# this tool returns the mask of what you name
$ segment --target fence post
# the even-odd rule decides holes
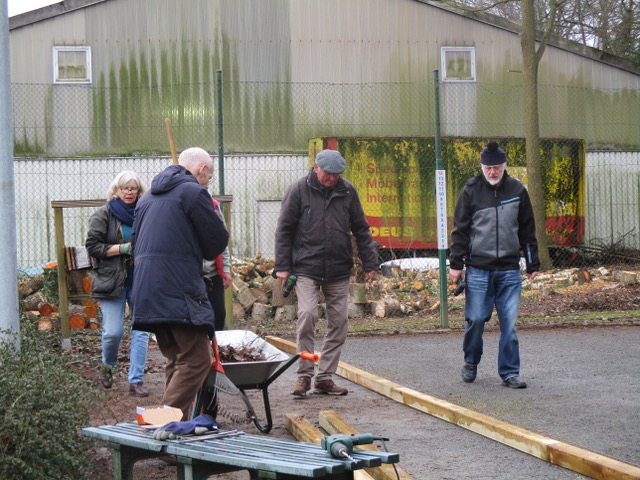
[[[217,70],[216,75],[216,91],[218,102],[218,142],[219,178],[219,195],[225,195],[224,172],[224,146],[223,123],[223,115],[222,76],[222,70]]]
[[[0,116],[0,176],[2,180],[0,188],[0,219],[2,226],[0,233],[0,247],[5,254],[0,265],[0,330],[7,330],[18,334],[20,325],[19,318],[18,289],[17,278],[17,240],[13,142],[11,89],[10,84],[9,25],[6,13],[0,13],[0,103],[1,107]],[[19,336],[10,340],[17,351],[21,350]],[[5,334],[0,332],[0,341],[5,340]]]
[[[441,328],[448,328],[447,270],[446,265],[447,233],[446,185],[446,180],[441,153],[440,110],[440,94],[439,73],[437,69],[434,72],[434,84],[435,136],[436,171],[436,194],[438,226],[437,224],[439,268],[439,276],[440,312]]]

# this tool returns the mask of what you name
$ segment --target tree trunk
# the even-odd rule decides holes
[[[541,171],[538,102],[538,69],[540,56],[536,55],[536,37],[534,7],[534,0],[522,0],[522,21],[521,44],[523,63],[523,93],[525,109],[524,123],[525,133],[528,189],[532,204],[536,225],[536,234],[542,271],[552,270],[552,264],[549,251],[545,225],[546,213]]]

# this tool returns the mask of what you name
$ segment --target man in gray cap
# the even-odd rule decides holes
[[[328,149],[317,153],[314,166],[306,176],[299,179],[289,187],[283,199],[275,237],[276,261],[274,272],[283,286],[291,274],[297,275],[296,291],[298,302],[297,341],[297,351],[314,352],[315,325],[318,318],[319,292],[323,293],[326,303],[327,331],[321,353],[314,385],[315,393],[334,395],[346,395],[348,390],[335,384],[331,378],[337,369],[343,345],[347,337],[347,310],[348,288],[354,262],[350,232],[355,237],[359,255],[362,261],[366,281],[372,281],[376,279],[377,259],[370,228],[354,185],[341,177],[347,164],[338,151]],[[314,362],[300,359],[297,370],[298,378],[290,393],[297,396],[305,396],[311,388],[311,380],[314,375]]]
[[[482,337],[485,323],[489,320],[495,307],[500,325],[500,334],[498,358],[498,372],[504,386],[517,389],[526,387],[526,383],[519,378],[520,368],[519,345],[515,326],[518,315],[522,280],[519,268],[521,251],[525,258],[527,275],[531,278],[535,277],[540,267],[532,206],[526,189],[518,180],[509,176],[506,171],[506,153],[492,140],[481,153],[481,163],[482,173],[468,180],[462,189],[456,204],[449,259],[450,263],[450,277],[455,285],[463,280],[463,270],[466,265],[465,331],[463,343],[464,363],[461,374],[463,382],[474,383],[483,350]]]

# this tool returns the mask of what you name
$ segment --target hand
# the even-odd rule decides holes
[[[375,281],[377,277],[377,272],[374,270],[369,271],[365,272],[364,277],[365,281],[367,282],[371,282]]]
[[[279,271],[277,272],[276,273],[276,278],[281,281],[280,282],[281,286],[284,287],[286,283],[287,278],[290,276],[291,272],[289,271]]]
[[[226,289],[232,284],[232,277],[231,273],[227,272],[223,272],[220,274],[223,282],[223,288]]]
[[[119,251],[120,255],[131,255],[131,244],[129,241],[128,243],[124,243],[119,245]]]
[[[218,430],[218,423],[209,415],[203,414],[194,418],[190,421],[183,421],[171,422],[159,428],[154,432],[153,437],[156,440],[174,439],[180,436],[190,434],[201,435],[209,431]]]
[[[527,276],[528,279],[533,279],[537,276],[539,272],[530,272],[532,273],[528,273]]]
[[[462,281],[464,280],[463,270],[450,269],[450,270],[449,274],[453,284],[456,285]]]

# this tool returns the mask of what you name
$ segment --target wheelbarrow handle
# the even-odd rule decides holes
[[[273,373],[262,385],[268,386],[275,380],[294,363],[300,358],[316,362],[319,360],[319,355],[315,354],[312,354],[307,351],[303,351],[296,354],[292,356]]]
[[[313,354],[307,351],[304,351],[300,352],[299,357],[304,360],[309,360],[314,362],[318,362],[320,358],[318,354]]]

